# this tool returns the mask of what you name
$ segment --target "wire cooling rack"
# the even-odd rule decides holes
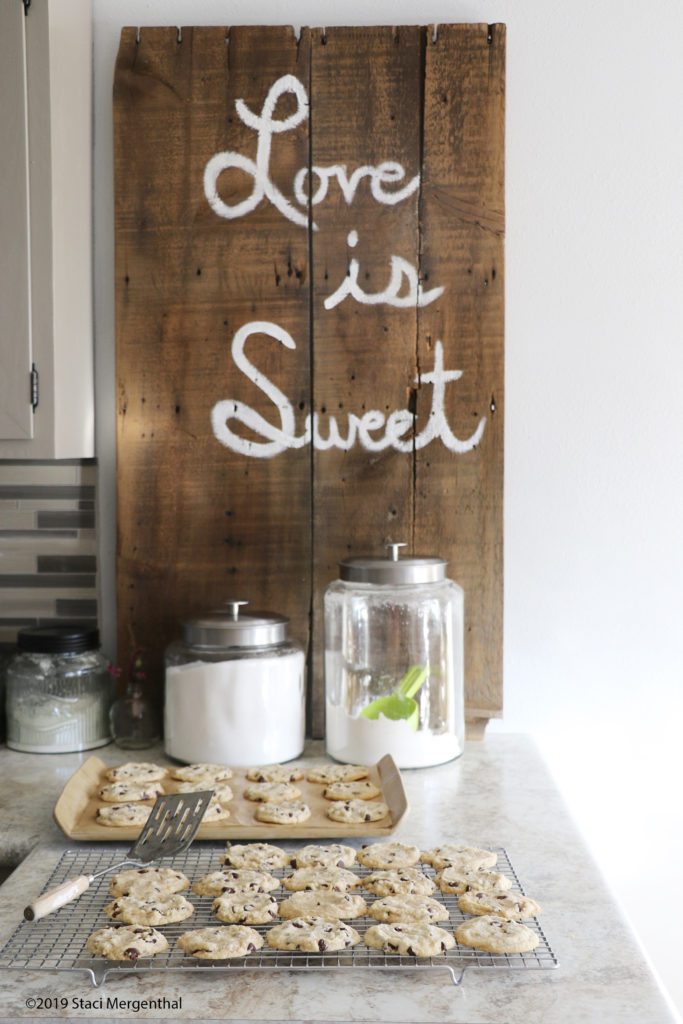
[[[169,951],[133,963],[108,961],[92,956],[85,947],[90,933],[113,924],[102,909],[113,898],[107,893],[111,874],[97,879],[80,898],[39,921],[21,923],[0,952],[0,969],[36,971],[79,971],[87,973],[96,987],[110,977],[128,973],[153,975],[167,971],[204,972],[275,969],[316,971],[353,969],[388,970],[449,971],[454,985],[461,983],[465,969],[553,969],[559,964],[537,920],[524,922],[539,935],[539,944],[532,952],[517,954],[492,954],[459,945],[437,957],[424,958],[388,954],[363,946],[363,934],[376,921],[368,916],[347,922],[362,935],[359,945],[342,951],[313,954],[263,948],[247,956],[219,962],[206,962],[186,956],[175,942],[184,931],[222,924],[211,913],[213,899],[186,892],[196,910],[190,919],[178,924],[160,927],[168,941]],[[72,877],[99,872],[124,859],[129,847],[98,844],[85,844],[64,852],[45,887],[45,892]],[[219,867],[226,845],[202,842],[193,844],[185,853],[162,862],[185,873],[191,882]],[[438,925],[452,932],[466,917],[458,907],[458,896],[436,892],[431,895],[447,907],[451,919]],[[498,854],[497,870],[508,877],[517,891],[524,891],[504,849],[494,848]],[[292,894],[282,888],[271,893],[278,901]],[[363,890],[358,890],[369,905],[377,898]],[[371,871],[355,864],[354,869],[362,878]],[[428,866],[415,865],[432,878],[435,872]],[[264,935],[271,925],[255,925],[255,929]],[[269,872],[280,879],[285,870]]]

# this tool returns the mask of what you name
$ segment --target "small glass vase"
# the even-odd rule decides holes
[[[114,702],[110,710],[110,726],[113,739],[117,746],[123,749],[142,749],[150,747],[161,739],[160,716],[150,700],[144,694],[139,681],[130,681],[127,687],[126,694]]]

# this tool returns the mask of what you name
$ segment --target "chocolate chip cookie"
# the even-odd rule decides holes
[[[183,873],[174,869],[165,867],[144,867],[125,870],[112,876],[109,885],[109,891],[112,896],[145,895],[152,891],[157,894],[164,893],[168,895],[186,890],[189,886],[189,881]]]
[[[429,897],[415,894],[388,895],[372,902],[368,914],[379,922],[390,923],[436,923],[449,920],[449,913],[446,907],[438,901]]]
[[[142,803],[125,803],[123,804],[114,804],[98,808],[95,817],[96,823],[109,827],[119,827],[144,826],[151,812],[152,807]]]
[[[163,896],[156,895],[142,896],[138,894],[117,897],[104,908],[104,912],[114,921],[131,924],[162,926],[186,920],[194,913],[194,906],[180,893]]]
[[[361,880],[358,875],[345,869],[335,868],[300,868],[284,878],[282,883],[284,888],[290,891],[328,891],[344,892],[359,885]]]
[[[314,916],[330,919],[353,919],[365,915],[368,909],[365,900],[357,894],[346,892],[320,891],[300,891],[285,899],[279,906],[279,916],[285,919]]]
[[[371,800],[381,795],[381,791],[373,782],[366,780],[361,781],[345,782],[335,782],[327,786],[322,793],[327,800],[341,801],[360,800],[364,801]]]
[[[138,783],[147,783],[163,779],[168,773],[168,769],[152,763],[140,762],[131,762],[114,767],[105,772],[107,779],[113,782],[122,781],[134,781]]]
[[[274,765],[249,768],[246,773],[246,777],[249,781],[258,782],[289,783],[303,779],[304,775],[302,768],[279,765]]]
[[[389,808],[385,803],[378,801],[352,799],[352,800],[334,802],[326,811],[326,816],[331,820],[343,823],[362,823],[378,821],[386,817],[389,813]]]
[[[472,847],[462,844],[447,844],[421,852],[421,861],[432,866],[438,871],[446,867],[453,866],[475,870],[482,868],[493,867],[497,861],[497,854],[493,851]]]
[[[463,912],[478,915],[493,915],[510,920],[518,921],[534,917],[541,912],[541,907],[536,901],[519,893],[500,890],[491,891],[467,891],[459,897],[459,907]]]
[[[99,930],[89,936],[86,943],[86,949],[97,956],[101,956],[109,960],[134,962],[141,958],[147,958],[166,951],[168,947],[168,942],[162,933],[151,927],[111,926]]]
[[[358,852],[357,857],[359,863],[366,867],[376,869],[389,869],[393,870],[412,866],[419,862],[420,854],[418,847],[400,842],[390,842],[388,843],[378,843],[365,846]]]
[[[278,917],[278,905],[276,900],[267,893],[225,893],[214,899],[212,910],[217,918],[225,923],[254,925],[271,923]]]
[[[261,783],[253,783],[244,789],[244,794],[245,799],[256,802],[279,804],[297,800],[301,795],[301,791],[295,785],[288,783],[263,782]]]
[[[159,782],[146,782],[136,783],[132,780],[107,783],[99,788],[99,797],[103,800],[111,803],[147,801],[156,799],[157,795],[163,792],[163,785]]]
[[[247,869],[233,869],[227,868],[208,873],[194,882],[192,888],[193,892],[201,896],[216,897],[226,893],[230,894],[239,893],[269,892],[280,887],[278,879],[265,872]]]
[[[180,936],[177,942],[178,947],[187,955],[196,958],[212,960],[221,960],[242,957],[254,952],[263,946],[263,938],[254,928],[238,925],[207,927],[187,932]]]
[[[504,919],[494,915],[490,915],[466,919],[455,929],[455,939],[459,944],[493,953],[521,953],[531,951],[539,945],[540,939],[536,933],[521,923]]]
[[[247,868],[256,870],[269,871],[285,867],[290,863],[290,854],[276,846],[265,843],[252,843],[250,844],[235,844],[229,845],[224,856],[224,863],[235,868]]]
[[[233,775],[232,769],[224,765],[205,763],[199,763],[177,767],[171,769],[171,776],[176,780],[192,782],[223,781],[231,779]]]
[[[362,766],[347,764],[324,764],[312,768],[308,771],[307,776],[308,781],[323,784],[329,784],[337,782],[349,782],[367,778],[369,774],[368,769]]]
[[[417,868],[406,868],[394,871],[390,870],[375,871],[361,880],[362,886],[370,892],[378,896],[399,895],[407,894],[428,895],[435,891],[436,886],[430,878]]]
[[[302,802],[288,801],[280,803],[265,802],[259,805],[255,812],[255,818],[262,822],[277,824],[288,824],[301,823],[307,820],[311,814],[310,807]]]
[[[503,891],[511,888],[512,882],[499,872],[487,871],[483,869],[474,870],[455,866],[451,866],[444,869],[436,875],[435,880],[437,885],[442,892],[460,894],[473,890],[486,891],[494,890]]]
[[[361,941],[357,931],[340,920],[332,921],[316,916],[306,916],[292,919],[269,930],[266,934],[266,941],[270,947],[283,950],[299,950],[309,952],[322,952],[344,949],[355,945]]]
[[[364,941],[366,946],[383,950],[385,953],[421,957],[430,957],[438,955],[455,946],[455,940],[451,934],[438,926],[424,923],[401,923],[389,924],[385,923],[372,926],[365,932]]]
[[[334,844],[320,845],[310,844],[291,852],[288,861],[289,865],[294,868],[313,867],[329,867],[348,868],[352,866],[356,859],[356,851],[351,847],[340,844]]]

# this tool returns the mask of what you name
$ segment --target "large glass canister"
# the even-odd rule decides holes
[[[288,636],[288,617],[270,612],[243,612],[244,601],[229,601],[225,608],[185,621],[182,626],[182,639],[174,641],[166,650],[164,731],[166,752],[172,757],[185,762],[205,762],[252,766],[290,760],[300,755],[304,746],[305,722],[305,657],[301,646]]]
[[[402,544],[391,544],[389,558],[350,558],[340,563],[340,579],[330,584],[325,595],[326,751],[339,761],[372,764],[389,752],[401,768],[424,767],[448,761],[462,754],[464,739],[463,589],[445,576],[446,561],[437,557],[398,557]]]
[[[6,679],[7,745],[14,750],[39,753],[60,753],[87,750],[108,744],[111,740],[108,713],[114,695],[113,677],[108,671],[108,662],[99,650],[99,634],[97,628],[89,625],[72,624],[20,629],[17,640],[18,651],[8,665]]]

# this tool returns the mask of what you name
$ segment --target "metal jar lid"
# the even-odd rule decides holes
[[[268,612],[253,612],[245,614],[240,613],[241,607],[247,605],[248,601],[232,600],[227,602],[224,609],[215,610],[182,623],[183,640],[189,645],[210,648],[253,647],[273,645],[287,641],[289,619],[285,616]]]
[[[390,552],[389,558],[363,557],[346,559],[340,562],[340,578],[345,581],[377,584],[381,585],[402,584],[417,584],[437,582],[445,579],[446,560],[438,557],[416,557],[399,559],[399,549],[407,545],[403,543],[391,543],[386,545]]]
[[[19,630],[17,637],[17,645],[20,651],[47,654],[53,653],[76,654],[99,649],[99,632],[97,627],[90,624],[73,623],[41,627],[27,627]]]

